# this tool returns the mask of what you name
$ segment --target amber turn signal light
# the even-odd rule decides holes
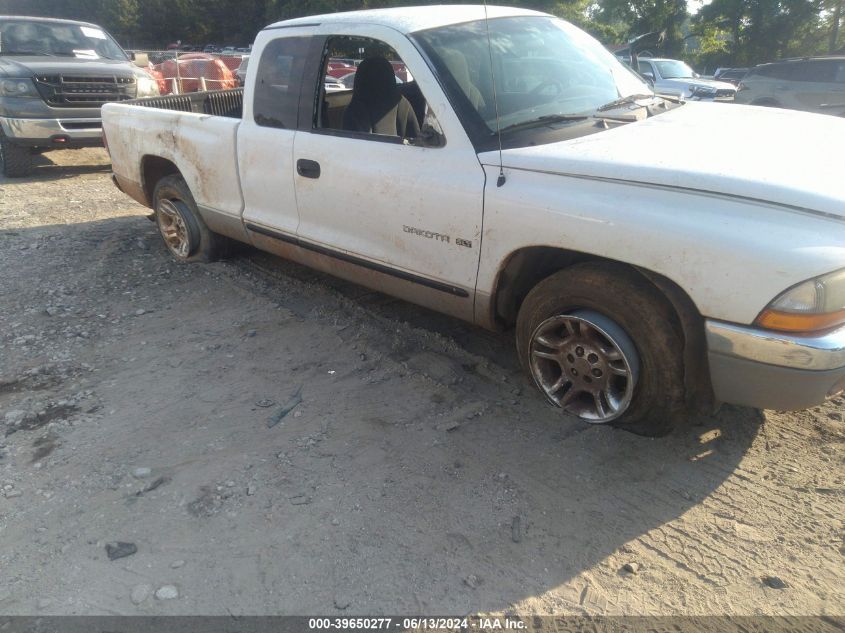
[[[826,330],[845,324],[845,310],[830,313],[814,314],[807,314],[783,312],[767,309],[756,320],[757,325],[766,329],[801,333],[816,332]]]

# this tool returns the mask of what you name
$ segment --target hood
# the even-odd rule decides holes
[[[717,89],[725,89],[734,90],[735,86],[727,82],[709,79],[688,77],[684,78],[661,79],[659,83],[666,85],[674,86],[685,89],[690,85],[710,87]]]
[[[764,107],[690,102],[666,113],[584,137],[552,144],[504,150],[503,161],[505,168],[641,183],[746,198],[818,212],[845,218],[845,183],[842,178],[840,150],[845,144],[845,120],[837,117]],[[498,153],[491,152],[480,155],[483,164],[498,166]]]
[[[65,57],[28,56],[0,56],[0,76],[17,77],[30,77],[40,75],[76,74],[95,75],[117,75],[126,76],[134,74],[132,62],[124,60],[88,59]]]

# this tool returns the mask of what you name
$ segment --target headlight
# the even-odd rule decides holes
[[[845,270],[842,270],[801,283],[784,292],[763,311],[757,319],[756,323],[764,328],[778,330],[797,332],[810,332],[828,329],[845,323]]]
[[[33,82],[30,78],[8,78],[6,79],[0,79],[0,97],[40,97]]]
[[[137,98],[158,96],[160,95],[158,84],[156,80],[147,76],[139,76],[137,79]]]

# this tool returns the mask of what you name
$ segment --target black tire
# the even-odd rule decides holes
[[[532,289],[520,308],[516,328],[517,353],[522,367],[539,388],[531,369],[532,338],[539,327],[553,317],[581,312],[597,314],[617,324],[635,347],[639,365],[639,371],[630,401],[623,413],[609,423],[639,435],[659,437],[672,431],[683,409],[684,389],[683,340],[677,318],[670,305],[657,289],[630,268],[612,263],[597,262],[576,265],[548,277]]]
[[[30,175],[32,166],[32,155],[28,147],[18,145],[11,143],[0,131],[0,165],[2,165],[2,172],[7,177],[24,177]]]
[[[228,250],[228,239],[210,231],[197,210],[197,206],[188,186],[180,175],[171,175],[163,178],[156,185],[153,196],[154,218],[166,247],[173,257],[179,262],[210,262],[215,261],[226,255]],[[181,221],[180,228],[180,244],[183,239],[186,243],[183,248],[177,248],[165,237],[166,219],[172,216],[175,211]]]
[[[782,107],[780,103],[774,99],[768,98],[763,98],[753,101],[750,105],[765,107],[775,107],[777,108]]]

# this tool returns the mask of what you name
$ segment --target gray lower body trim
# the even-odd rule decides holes
[[[125,194],[131,197],[138,202],[147,207],[151,206],[149,201],[148,201],[141,185],[129,179],[121,177],[113,172],[112,177],[113,182],[118,189]]]
[[[310,251],[400,279],[414,283],[461,298],[467,298],[471,295],[466,289],[418,275],[389,266],[304,240],[294,236],[252,223],[246,222],[245,227],[250,231],[288,243]]]
[[[798,335],[775,332],[734,324],[708,320],[705,325],[712,384],[717,401],[768,409],[797,410],[818,405],[845,389],[845,327],[821,334]]]
[[[774,366],[744,359],[712,353],[708,354],[714,393],[718,401],[763,409],[788,410],[800,410],[816,406],[845,389],[845,368],[822,371],[814,371]]]
[[[250,243],[249,237],[246,231],[241,217],[228,214],[223,212],[198,205],[199,212],[203,220],[211,231],[225,236],[241,242]]]

